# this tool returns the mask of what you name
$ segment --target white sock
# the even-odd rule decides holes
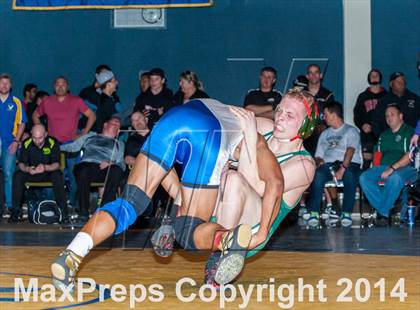
[[[67,249],[72,251],[73,252],[77,255],[83,258],[87,255],[92,248],[93,246],[93,241],[92,237],[88,234],[84,232],[79,232],[72,241],[67,248]]]

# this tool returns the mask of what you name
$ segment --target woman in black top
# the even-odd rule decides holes
[[[179,81],[180,88],[176,93],[173,98],[173,106],[183,105],[183,104],[192,99],[201,98],[210,98],[207,93],[204,92],[203,86],[201,81],[199,81],[197,74],[191,71],[186,70],[180,74],[180,83]]]

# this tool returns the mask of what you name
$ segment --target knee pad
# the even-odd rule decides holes
[[[177,217],[174,224],[175,236],[176,241],[186,250],[196,250],[197,248],[194,242],[194,232],[199,225],[205,223],[205,221],[201,219],[195,217],[187,216],[181,216]]]
[[[124,231],[137,219],[137,215],[135,210],[133,206],[127,201],[119,197],[118,199],[106,204],[102,207],[97,210],[99,211],[104,211],[110,214],[114,221],[116,226],[113,234],[118,234]]]
[[[127,184],[125,187],[121,198],[129,203],[134,208],[137,215],[138,216],[139,216],[144,213],[151,201],[151,200],[146,194],[146,193],[136,186],[131,184]]]
[[[140,215],[145,211],[150,202],[150,198],[141,190],[135,185],[128,184],[125,188],[121,198],[119,198],[112,202],[108,203],[98,210],[100,211],[104,211],[110,214],[114,220],[116,225],[115,229],[114,234],[118,234],[126,230],[137,218]]]

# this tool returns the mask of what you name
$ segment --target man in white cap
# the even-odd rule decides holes
[[[98,108],[96,114],[97,118],[96,123],[96,130],[99,134],[102,131],[103,125],[105,121],[122,110],[121,103],[117,101],[113,95],[117,89],[118,81],[115,77],[112,71],[104,70],[96,75],[96,82],[100,85],[101,93]]]

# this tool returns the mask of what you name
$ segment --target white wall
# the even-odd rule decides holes
[[[344,34],[344,117],[346,122],[353,124],[353,110],[358,94],[366,88],[367,84],[367,74],[372,67],[371,36],[371,0],[343,0]]]

